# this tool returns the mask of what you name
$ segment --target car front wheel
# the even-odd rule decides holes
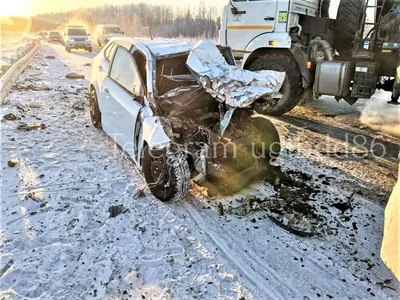
[[[167,149],[153,150],[146,146],[143,153],[142,164],[144,174],[147,185],[155,197],[164,202],[172,202],[181,200],[188,194],[190,183],[190,172],[188,163],[183,152],[178,149],[174,149],[171,147]]]

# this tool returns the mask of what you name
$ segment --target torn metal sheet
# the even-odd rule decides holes
[[[283,84],[285,77],[285,72],[267,71],[254,72],[237,68],[228,64],[220,52],[216,45],[209,41],[201,41],[194,47],[189,56],[187,62],[187,66],[196,76],[206,91],[218,100],[233,108],[246,108],[258,99],[274,95],[279,92]]]

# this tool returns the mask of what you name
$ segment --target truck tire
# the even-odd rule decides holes
[[[274,53],[272,52],[259,57],[251,63],[249,70],[253,71],[268,70],[273,70],[282,72],[286,72],[286,77],[280,92],[284,96],[273,106],[266,105],[263,103],[256,103],[255,110],[259,113],[265,115],[270,115],[279,116],[293,109],[301,100],[304,90],[302,86],[302,77],[300,69],[295,59],[291,54],[279,53]]]
[[[341,0],[338,9],[337,14],[336,25],[334,35],[334,46],[341,56],[342,57],[351,57],[354,46],[355,37],[361,26],[366,4],[365,0]]]

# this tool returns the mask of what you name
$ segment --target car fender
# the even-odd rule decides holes
[[[171,144],[171,140],[167,133],[167,129],[164,127],[164,123],[161,117],[155,116],[145,118],[142,122],[141,133],[144,142],[151,148],[149,149],[165,149]]]

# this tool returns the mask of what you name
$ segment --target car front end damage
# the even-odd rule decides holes
[[[264,117],[258,117],[253,113],[256,102],[280,97],[279,91],[285,78],[285,73],[272,71],[253,72],[240,69],[236,67],[230,48],[219,48],[210,42],[204,41],[198,44],[188,53],[163,57],[155,62],[155,73],[154,91],[156,95],[154,105],[155,115],[158,115],[164,132],[169,138],[169,147],[179,148],[187,157],[193,178],[197,182],[201,182],[208,178],[214,178],[228,184],[226,180],[237,186],[243,171],[250,169],[266,170],[279,155],[280,149],[279,135],[274,125]]]

